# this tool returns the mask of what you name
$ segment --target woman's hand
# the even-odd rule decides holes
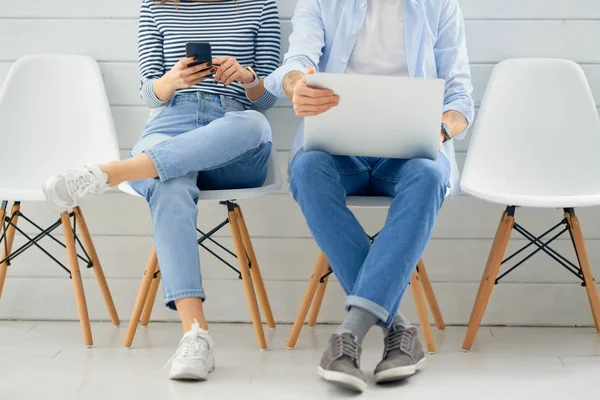
[[[165,101],[171,98],[177,89],[183,89],[195,86],[217,71],[209,62],[191,67],[188,66],[196,61],[192,56],[178,61],[173,68],[154,83],[153,89],[158,99]]]
[[[215,74],[214,82],[221,83],[227,86],[232,84],[235,80],[242,84],[251,84],[255,79],[254,74],[246,68],[242,67],[236,59],[232,57],[218,57],[213,60],[213,65],[219,66]]]
[[[216,69],[209,62],[191,67],[188,66],[197,61],[192,57],[183,59],[179,60],[171,70],[165,74],[166,82],[169,86],[175,90],[188,88],[196,85],[201,82],[207,77],[215,73]]]

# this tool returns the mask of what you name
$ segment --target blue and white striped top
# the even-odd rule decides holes
[[[226,0],[215,2],[180,1],[177,8],[172,1],[160,6],[158,0],[143,0],[139,20],[138,50],[141,79],[141,97],[150,108],[160,107],[166,103],[157,98],[153,89],[153,82],[167,72],[181,59],[186,57],[185,44],[192,41],[212,43],[213,57],[229,56],[235,57],[242,66],[251,66],[260,77],[264,78],[271,73],[280,65],[281,30],[277,6],[275,0]],[[247,98],[245,91],[237,82],[227,87],[222,84],[216,84],[209,76],[206,80],[195,86],[185,89],[180,89],[175,93],[193,93],[199,91],[212,94],[223,95],[236,99],[249,108],[269,109],[275,104],[276,97],[267,91],[258,101],[252,102]]]

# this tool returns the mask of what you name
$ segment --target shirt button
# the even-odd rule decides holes
[[[348,59],[347,61],[347,58],[343,57],[345,58],[342,58],[341,62],[342,60],[342,64],[343,62],[344,64],[347,63]]]
[[[362,4],[361,2],[361,7],[365,8],[366,7],[366,3],[364,1]]]
[[[353,35],[357,35],[357,31],[353,31],[352,34]]]

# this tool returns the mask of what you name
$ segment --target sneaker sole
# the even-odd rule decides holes
[[[325,370],[319,366],[318,371],[319,375],[325,380],[329,382],[337,384],[353,391],[360,392],[362,393],[367,387],[367,383],[359,378],[341,372]]]
[[[179,373],[172,375],[170,375],[169,379],[173,380],[190,381],[206,381],[208,377],[208,372],[205,374],[198,374],[190,372],[181,372],[183,373]]]
[[[169,380],[193,381],[205,381],[208,379],[208,375],[215,370],[215,365],[214,356],[209,359],[210,366],[211,365],[209,369],[205,371],[199,373],[196,371],[187,371],[181,370],[174,373],[171,371],[169,375]]]
[[[407,378],[415,374],[419,370],[425,366],[426,362],[426,358],[424,357],[418,362],[414,365],[405,366],[394,368],[380,372],[375,375],[375,383],[382,383],[391,382]]]

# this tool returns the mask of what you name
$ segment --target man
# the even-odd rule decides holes
[[[362,392],[367,386],[360,368],[361,343],[368,330],[375,325],[383,326],[385,335],[383,357],[375,371],[375,382],[398,380],[413,374],[424,365],[425,357],[415,328],[397,312],[402,297],[430,237],[434,224],[448,188],[458,191],[458,173],[452,139],[461,135],[472,121],[474,110],[463,19],[457,0],[300,0],[295,12],[289,50],[282,66],[265,81],[268,90],[281,97],[287,96],[292,101],[297,115],[303,117],[324,113],[338,104],[339,98],[331,91],[307,88],[305,73],[326,72],[440,78],[446,80],[445,103],[440,136],[441,154],[437,160],[415,159],[407,160],[333,156],[324,152],[303,152],[303,126],[295,139],[290,163],[291,189],[319,246],[326,255],[346,294],[347,318],[332,337],[319,367],[319,373],[324,379]],[[386,224],[372,245],[361,226],[346,205],[345,198],[350,195],[385,195],[393,197]],[[365,97],[365,102],[379,100]]]

